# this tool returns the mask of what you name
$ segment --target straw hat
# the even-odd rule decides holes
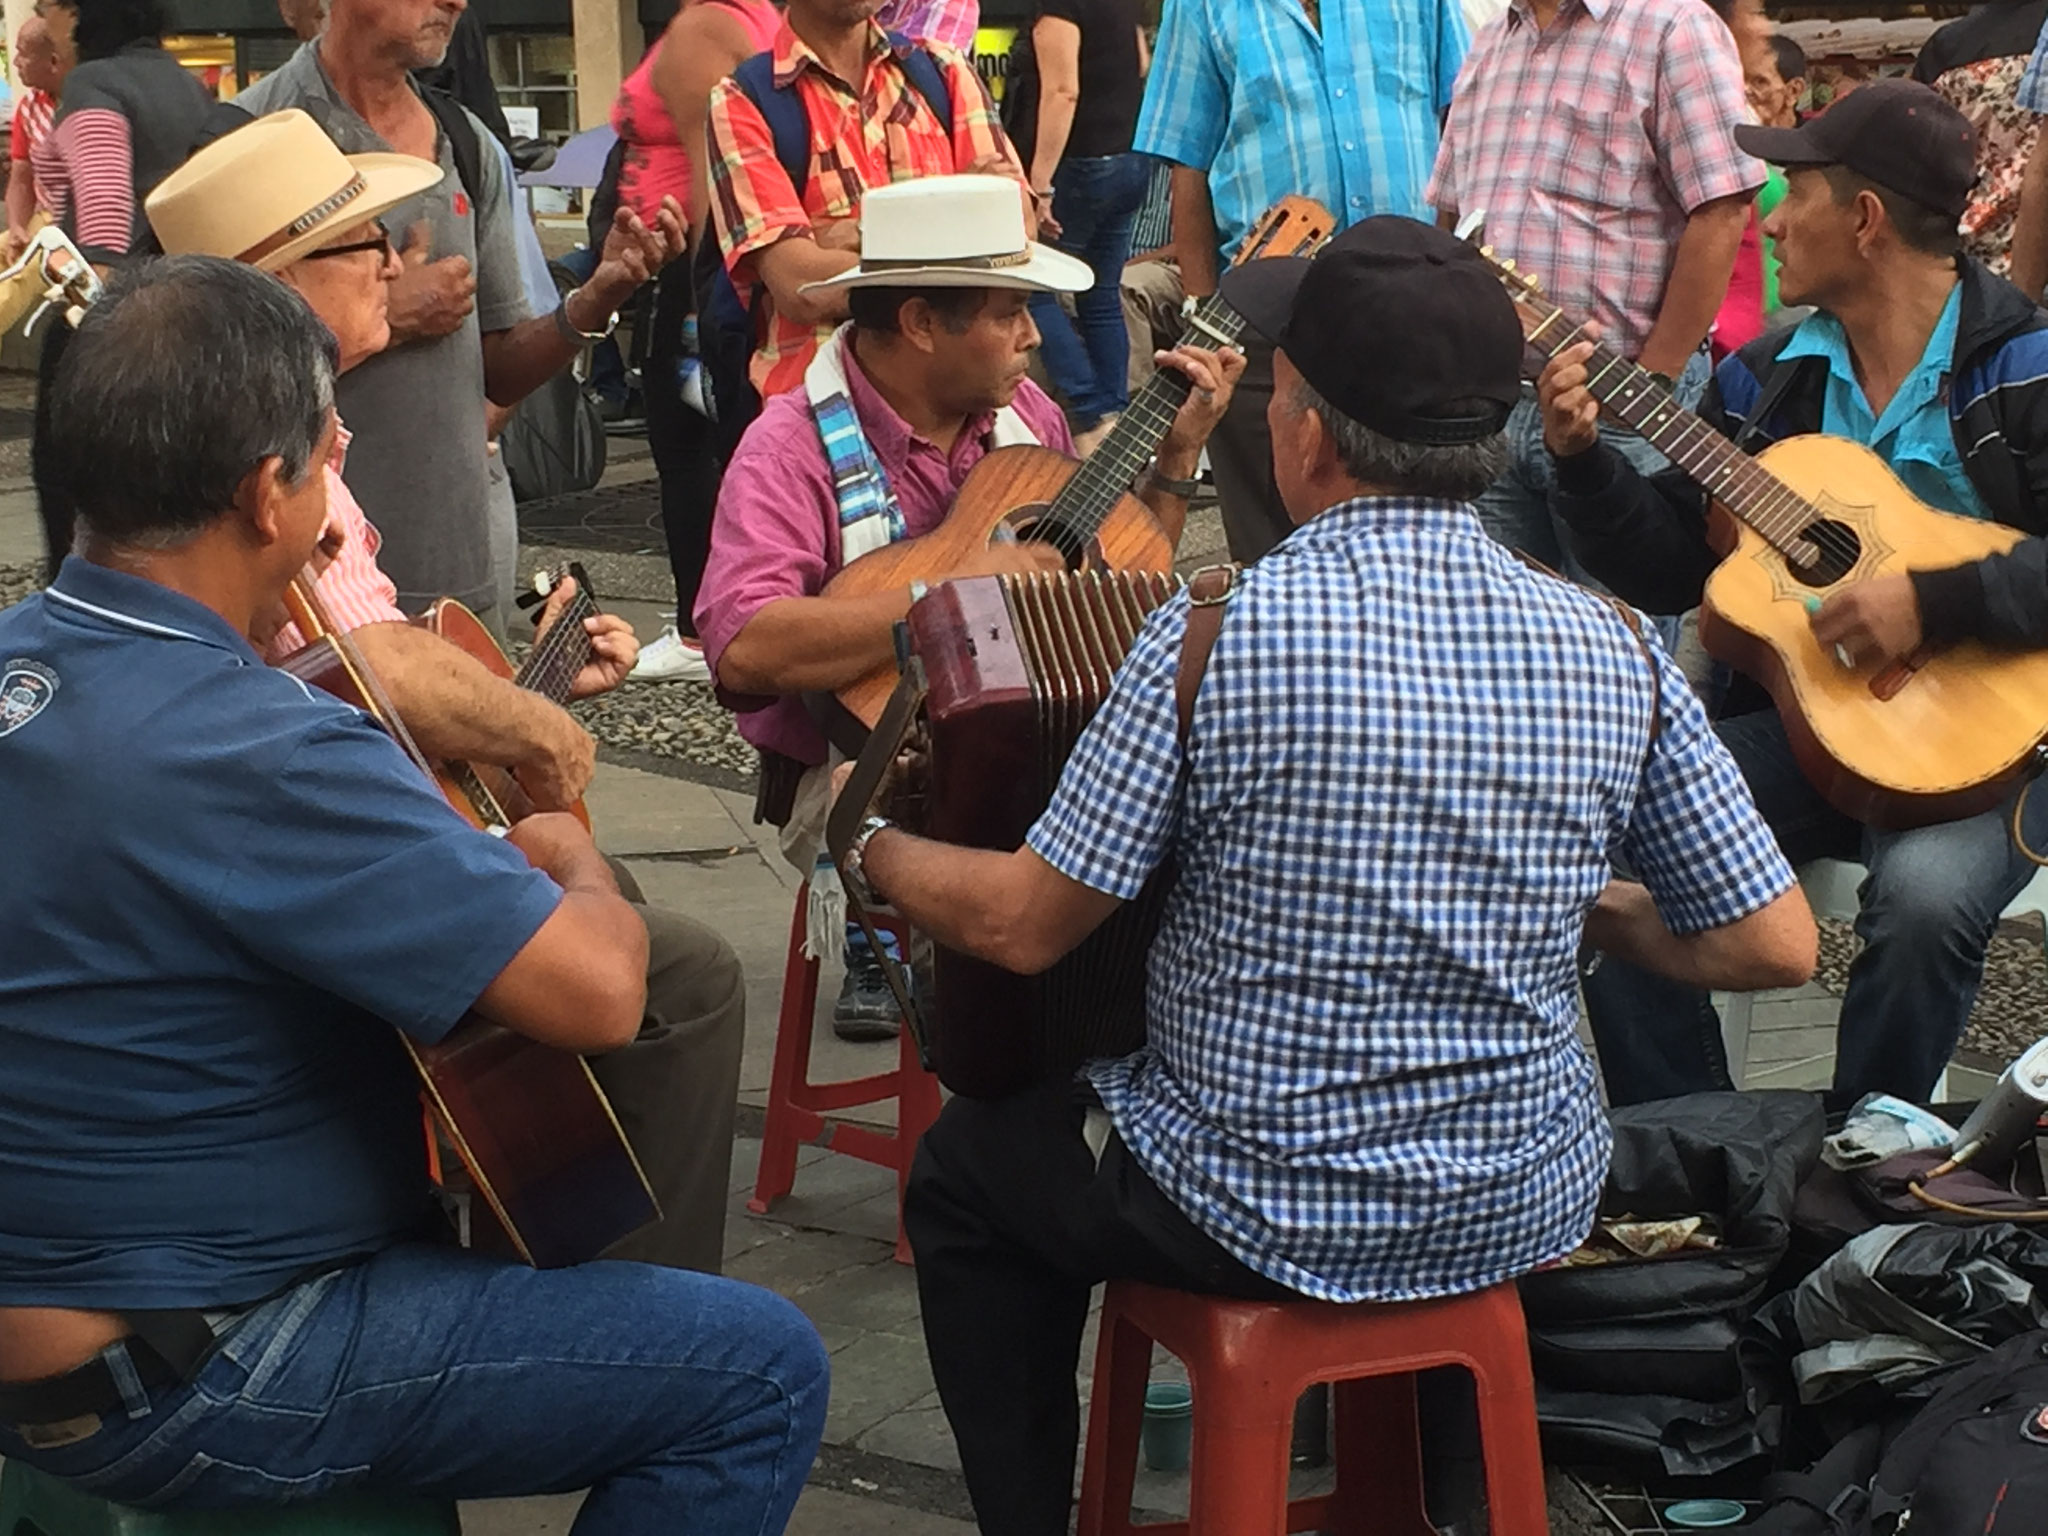
[[[151,191],[144,204],[147,216],[166,254],[206,254],[234,259],[273,273],[343,231],[372,218],[439,182],[443,171],[430,161],[391,152],[344,156],[307,113],[295,108],[264,116],[204,147]]]
[[[867,191],[860,208],[861,264],[833,278],[804,285],[803,291],[830,291],[879,286],[996,288],[1078,293],[1093,287],[1095,275],[1087,263],[1027,239],[1019,185],[1008,178],[983,175],[951,175],[901,182]]]

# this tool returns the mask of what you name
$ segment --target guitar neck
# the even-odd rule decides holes
[[[537,642],[515,674],[514,683],[559,705],[567,702],[575,680],[594,652],[584,621],[600,612],[581,580],[561,616]]]
[[[1153,458],[1193,386],[1177,369],[1160,368],[1132,399],[1110,433],[1083,462],[1053,502],[1048,519],[1081,545],[1093,538],[1114,507]],[[1211,295],[1198,306],[1187,323],[1187,336],[1198,344],[1217,345],[1237,341],[1246,323],[1220,295]]]
[[[1790,558],[1803,561],[1809,555],[1801,534],[1823,514],[1697,415],[1680,406],[1662,379],[1603,345],[1586,361],[1587,389],[1610,416],[1636,431],[1730,511]],[[1517,295],[1529,343],[1550,358],[1579,342],[1583,326],[1574,326],[1561,309]]]

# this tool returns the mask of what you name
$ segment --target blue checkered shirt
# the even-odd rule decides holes
[[[2048,115],[2048,24],[2044,24],[2015,93],[2016,102],[2020,108],[2038,115]]]
[[[1149,1043],[1132,1056],[1087,1067],[1122,1141],[1189,1218],[1251,1268],[1313,1298],[1404,1300],[1473,1290],[1563,1256],[1589,1232],[1611,1148],[1590,1059],[1576,1036],[1576,958],[1584,919],[1619,857],[1640,873],[1671,929],[1686,934],[1736,921],[1791,888],[1793,876],[1683,676],[1654,644],[1665,723],[1651,752],[1652,688],[1643,650],[1602,600],[1519,565],[1456,503],[1385,499],[1348,502],[1301,527],[1248,574],[1230,606],[1195,708],[1185,764],[1175,737],[1174,681],[1187,612],[1184,597],[1155,613],[1028,841],[1051,865],[1086,886],[1128,899],[1168,855],[1180,869],[1149,964]]]
[[[1300,0],[1167,0],[1135,138],[1136,150],[1208,172],[1221,252],[1233,252],[1255,219],[1285,194],[1302,194],[1325,204],[1344,226],[1378,213],[1431,218],[1423,197],[1438,145],[1438,127],[1470,39],[1458,0],[1322,0],[1320,34],[1309,23]]]

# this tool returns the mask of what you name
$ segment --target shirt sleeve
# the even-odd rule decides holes
[[[329,526],[340,533],[341,551],[319,577],[315,590],[333,624],[346,633],[373,623],[404,622],[407,617],[398,605],[396,587],[376,562],[379,538],[333,463],[323,469],[328,478]],[[274,665],[302,649],[307,642],[295,623],[287,623],[272,639],[264,654],[267,664]]]
[[[57,155],[64,164],[78,244],[85,255],[97,262],[126,256],[133,236],[135,209],[130,123],[124,113],[111,107],[93,106],[67,112],[52,130]]]
[[[9,157],[11,161],[27,161],[30,155],[30,136],[27,126],[27,110],[30,101],[25,93],[15,104],[10,119],[9,146]]]
[[[1656,660],[1663,718],[1622,843],[1621,855],[1649,890],[1661,917],[1675,934],[1687,935],[1730,924],[1756,911],[1790,889],[1796,877],[1759,812],[1737,765],[1718,737],[1682,672],[1652,637],[1651,650]]]
[[[1178,737],[1175,685],[1188,610],[1184,593],[1154,613],[1137,638],[1104,703],[1076,745],[1048,807],[1026,836],[1027,845],[1067,878],[1120,899],[1132,899],[1168,854],[1180,815],[1182,751]]]
[[[795,431],[814,432],[806,405],[788,397],[772,401],[742,442],[722,479],[712,526],[711,542],[695,615],[706,658],[714,673],[725,647],[763,606],[782,598],[813,596],[821,591],[829,574],[826,520],[836,517],[837,505],[829,473],[821,453],[804,454],[789,440]],[[746,702],[734,696],[734,708]]]
[[[1230,112],[1230,85],[1209,29],[1205,0],[1166,0],[1153,61],[1147,78],[1133,149],[1195,170],[1209,171],[1223,143]]]
[[[1483,67],[1482,59],[1489,46],[1490,32],[1484,32],[1466,55],[1452,89],[1451,104],[1445,115],[1431,176],[1424,196],[1425,204],[1436,210],[1463,213],[1457,181],[1457,145],[1461,124],[1461,98],[1467,78]]]
[[[1024,187],[1027,179],[1016,152],[1002,129],[995,105],[973,63],[965,54],[942,45],[927,45],[927,50],[946,77],[952,108],[952,139],[955,169],[961,172],[990,159],[1002,161],[1002,170]]]
[[[2048,115],[2048,24],[2044,24],[2017,88],[2016,99],[2020,108],[2038,115]]]
[[[239,757],[251,770],[217,777],[237,803],[220,808],[235,835],[219,839],[214,857],[227,861],[214,911],[241,943],[276,969],[362,1008],[425,1043],[443,1038],[554,912],[562,891],[507,842],[476,830],[456,814],[381,730],[358,712],[320,700],[311,705],[322,717],[308,728],[303,707],[288,700],[271,712],[279,729],[302,737],[276,772],[255,773],[267,755],[259,742]]]
[[[714,88],[709,112],[711,205],[714,223],[726,263],[736,281],[751,280],[749,256],[792,234],[810,234],[812,226],[799,194],[776,156],[772,133],[761,113],[729,78]]]
[[[479,328],[485,334],[507,330],[533,317],[536,312],[530,304],[519,250],[516,222],[526,217],[523,207],[516,206],[502,156],[487,152],[479,157],[480,188],[476,214],[476,305]],[[481,145],[490,139],[488,130],[464,108]]]
[[[1667,30],[1662,48],[1651,136],[1665,177],[1680,205],[1689,213],[1714,200],[1753,192],[1765,179],[1765,165],[1742,151],[1735,143],[1734,129],[1750,119],[1740,60],[1726,26],[1706,6],[1684,7]]]
[[[1437,29],[1433,77],[1432,108],[1441,120],[1453,100],[1456,84],[1472,41],[1462,5],[1456,0],[1438,0]]]

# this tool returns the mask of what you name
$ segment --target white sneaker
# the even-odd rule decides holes
[[[710,682],[711,674],[699,641],[681,636],[676,625],[671,623],[664,626],[661,635],[642,649],[634,666],[628,675],[628,680],[647,682]]]

